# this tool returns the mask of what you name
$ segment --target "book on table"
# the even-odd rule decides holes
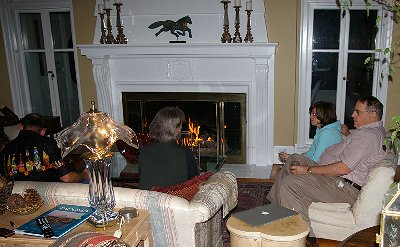
[[[243,221],[248,224],[254,226],[258,226],[271,223],[276,221],[290,217],[299,214],[296,211],[286,208],[274,203],[270,204],[243,211],[232,214],[232,216],[238,219]]]
[[[46,217],[50,223],[52,229],[54,233],[54,236],[50,238],[57,238],[61,237],[87,220],[95,211],[95,209],[91,207],[83,206],[72,205],[60,204],[26,223],[15,229],[15,234],[20,234],[34,236],[39,236],[43,237],[44,235],[37,221],[38,218]]]

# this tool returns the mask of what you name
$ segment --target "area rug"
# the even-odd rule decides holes
[[[270,203],[266,197],[270,190],[273,184],[271,183],[240,182],[238,185],[238,203],[236,208],[230,212],[230,214],[224,219],[223,219],[221,228],[222,232],[223,241],[224,247],[230,247],[230,237],[229,232],[226,227],[226,221],[229,219],[230,215],[240,211],[251,209],[260,206],[265,205]]]

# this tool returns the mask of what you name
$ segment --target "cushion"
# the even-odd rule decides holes
[[[177,185],[165,187],[154,187],[153,186],[152,191],[156,191],[173,195],[181,197],[189,201],[196,195],[199,190],[199,187],[201,183],[209,178],[213,173],[209,172],[207,172],[200,175],[194,177],[189,180]]]

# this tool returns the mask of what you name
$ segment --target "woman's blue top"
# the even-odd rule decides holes
[[[317,128],[316,133],[314,137],[314,140],[310,148],[304,155],[316,162],[318,162],[320,156],[325,150],[327,148],[342,141],[341,125],[340,120],[336,122],[332,123],[325,126],[321,128]]]

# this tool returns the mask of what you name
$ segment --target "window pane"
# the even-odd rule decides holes
[[[314,52],[312,59],[312,73],[311,96],[311,104],[320,101],[327,101],[331,102],[336,105],[337,83],[338,69],[338,53],[328,53]],[[315,134],[316,127],[310,125],[309,138],[313,138]]]
[[[58,89],[59,95],[62,120],[62,126],[69,126],[78,119],[80,112],[79,108],[78,87],[76,77],[75,65],[74,60],[74,56],[73,52],[55,52],[55,59]]]
[[[313,49],[338,49],[339,47],[340,24],[341,16],[340,9],[336,10],[314,10],[313,33]]]
[[[36,52],[34,53],[26,53],[25,56],[27,74],[32,108],[32,112],[35,112],[47,116],[53,116],[52,112],[50,94],[47,71],[46,66],[46,60],[44,52]]]
[[[42,27],[41,18],[39,13],[22,13],[18,16],[20,16],[21,31],[22,39],[22,45],[23,49],[44,49],[43,32]]]
[[[319,101],[325,101],[336,102],[337,78],[338,57],[338,53],[329,52],[329,53],[314,52],[312,59],[313,59],[312,64],[313,65],[312,72],[311,98],[311,103]]]
[[[346,83],[346,93],[345,114],[344,123],[350,128],[354,128],[354,124],[353,120],[351,116],[353,111],[354,106],[359,97],[367,96],[368,95],[372,95],[373,81],[373,76],[374,68],[372,64],[364,65],[364,62],[367,57],[375,55],[373,54],[359,54],[349,53],[348,58],[347,78],[348,80]]]
[[[50,15],[51,29],[53,42],[53,46],[55,49],[59,49],[72,48],[72,37],[70,21],[70,16],[69,12],[51,12]]]
[[[376,25],[377,11],[375,10],[370,10],[368,15],[366,10],[354,10],[350,12],[350,22],[349,45],[349,49],[356,50],[375,50],[375,45],[377,29]]]

